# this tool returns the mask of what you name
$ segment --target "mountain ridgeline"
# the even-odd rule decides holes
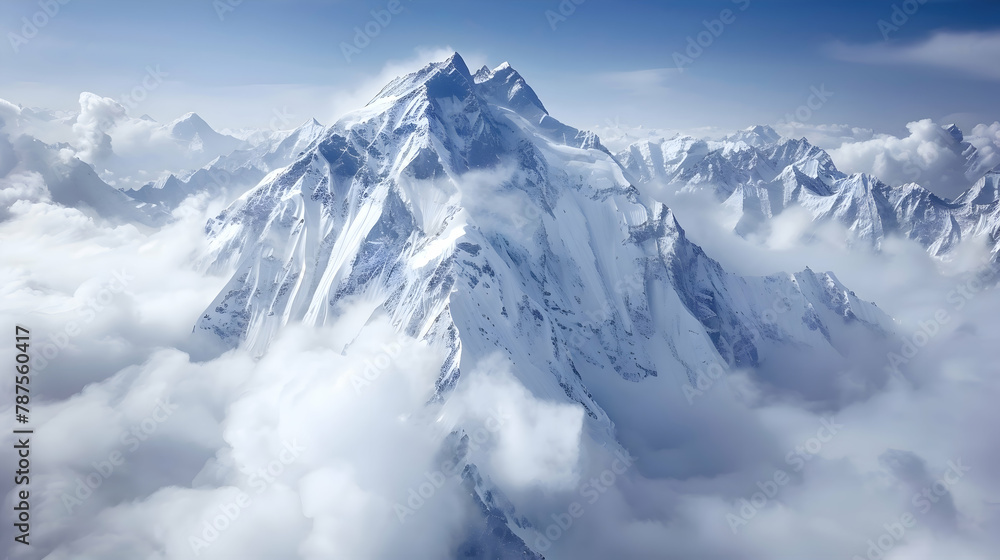
[[[748,278],[729,273],[686,236],[670,209],[644,192],[644,182],[660,179],[713,188],[721,200],[739,198],[748,222],[764,220],[792,202],[848,224],[874,243],[890,229],[924,240],[931,251],[945,251],[956,235],[970,235],[989,226],[963,226],[959,208],[996,207],[996,179],[989,179],[969,201],[944,202],[913,187],[896,191],[867,176],[842,176],[823,152],[805,142],[773,138],[760,143],[736,140],[718,149],[691,139],[636,145],[615,157],[595,136],[555,120],[520,75],[507,64],[472,73],[458,54],[389,83],[369,104],[296,144],[286,166],[275,168],[207,225],[214,265],[231,279],[196,323],[196,331],[262,355],[277,332],[288,323],[331,324],[351,309],[387,316],[397,330],[440,350],[442,359],[432,402],[447,400],[466,371],[497,356],[534,397],[581,407],[585,414],[584,437],[611,452],[629,450],[644,467],[668,475],[669,467],[657,466],[657,433],[668,420],[665,403],[674,402],[709,368],[745,369],[772,387],[809,400],[838,386],[842,403],[866,396],[886,383],[885,374],[851,367],[862,347],[878,348],[892,339],[892,321],[873,304],[860,299],[831,274],[806,271]],[[470,558],[538,558],[537,532],[491,479],[490,466],[460,455],[465,484],[490,531],[471,531],[461,550]],[[784,363],[812,363],[807,372],[789,372]],[[929,240],[940,232],[949,242]]]

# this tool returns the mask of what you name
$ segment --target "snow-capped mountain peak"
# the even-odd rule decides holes
[[[371,104],[337,122],[288,166],[273,171],[208,225],[216,268],[231,273],[229,282],[196,324],[196,331],[263,354],[276,332],[289,323],[330,324],[357,303],[368,313],[385,315],[399,332],[419,339],[443,356],[432,403],[446,402],[463,376],[492,355],[508,366],[518,382],[536,397],[577,407],[586,416],[584,435],[598,449],[619,450],[622,443],[636,444],[633,452],[653,462],[658,451],[646,447],[650,427],[666,421],[662,404],[711,364],[759,369],[769,382],[790,392],[802,391],[796,380],[768,368],[769,356],[809,355],[817,364],[809,383],[848,368],[847,339],[883,340],[892,324],[873,304],[860,300],[831,275],[807,271],[753,279],[730,274],[689,240],[666,205],[646,198],[594,135],[589,142],[566,142],[569,131],[585,135],[547,115],[536,121],[510,105],[515,96],[497,93],[522,79],[502,69],[477,83],[455,56],[393,81]],[[518,516],[516,499],[502,509],[483,513],[497,518],[510,557],[539,557],[531,548],[537,530]],[[474,497],[498,494],[489,464],[461,456]],[[766,309],[793,293],[790,310],[773,321],[764,320]],[[641,422],[628,412],[634,407],[649,412]]]
[[[511,67],[509,63],[505,62],[483,76],[477,78],[476,82],[482,86],[491,100],[517,112],[529,120],[540,121],[548,112],[533,90],[518,72]]]
[[[776,144],[780,142],[782,138],[772,127],[765,125],[756,125],[738,132],[728,137],[727,140],[732,143],[743,142],[750,146],[759,148]]]
[[[1000,166],[997,167],[988,172],[967,191],[959,197],[955,199],[954,203],[960,205],[978,206],[991,207],[1000,200]]]
[[[415,90],[422,88],[427,96],[433,98],[441,98],[456,97],[460,99],[467,97],[471,92],[474,80],[464,60],[458,53],[455,53],[443,62],[431,64],[416,72],[396,78],[388,84],[368,103],[368,107],[374,106],[379,107],[384,105],[386,101],[391,102],[414,94]]]
[[[187,144],[197,151],[213,154],[227,154],[240,147],[242,143],[239,139],[217,132],[203,119],[197,114],[192,111],[163,126],[172,138],[178,142]]]
[[[214,131],[208,123],[203,120],[200,116],[193,112],[189,112],[169,123],[167,126],[174,137],[178,139],[189,139],[198,134],[210,134]]]
[[[964,135],[957,125],[953,123],[943,127],[946,132],[958,143],[964,142]]]

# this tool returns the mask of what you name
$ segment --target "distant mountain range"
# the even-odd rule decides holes
[[[868,174],[847,175],[839,171],[828,154],[805,140],[782,138],[770,127],[756,126],[730,136],[721,141],[709,141],[686,137],[634,143],[616,156],[638,185],[660,184],[676,190],[709,192],[722,204],[740,215],[736,230],[743,234],[765,231],[772,219],[788,208],[799,207],[807,210],[816,221],[835,220],[850,229],[853,239],[877,248],[887,235],[899,235],[917,241],[934,255],[941,256],[949,252],[961,241],[978,237],[988,241],[995,255],[1000,238],[1000,209],[997,186],[1000,181],[1000,167],[987,170],[975,147],[967,143],[962,147],[968,165],[966,175],[974,186],[953,201],[944,200],[914,183],[893,187]],[[963,142],[961,132],[953,125],[945,130],[958,142]]]

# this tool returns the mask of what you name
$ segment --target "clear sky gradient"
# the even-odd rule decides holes
[[[374,93],[390,73],[415,66],[444,49],[458,50],[471,65],[510,62],[529,81],[554,117],[583,128],[615,122],[623,125],[688,130],[710,127],[728,130],[760,123],[775,123],[809,101],[812,86],[834,94],[808,117],[811,122],[862,126],[899,134],[907,122],[927,117],[968,127],[1000,118],[996,103],[1000,76],[1000,2],[985,0],[835,0],[681,0],[647,1],[564,0],[560,20],[560,0],[399,0],[401,9],[386,25],[370,24],[379,33],[348,61],[342,51],[373,18],[371,10],[385,10],[391,1],[245,0],[98,1],[70,0],[53,17],[44,16],[39,1],[6,0],[0,4],[0,97],[22,105],[72,109],[81,90],[118,98],[143,82],[148,67],[158,68],[168,76],[129,112],[165,120],[195,110],[217,128],[270,125],[279,112],[298,122],[313,116],[326,124]],[[701,35],[705,48],[678,72],[676,58],[706,29],[706,20],[718,35]],[[23,18],[46,22],[28,39]],[[712,24],[725,10],[733,10],[728,23]]]

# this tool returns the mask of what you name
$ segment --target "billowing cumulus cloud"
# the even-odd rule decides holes
[[[980,124],[974,127],[969,135],[966,136],[966,141],[975,146],[984,159],[996,165],[1000,165],[1000,121],[988,125],[984,124]]]
[[[113,154],[111,139],[108,133],[117,126],[118,122],[127,119],[126,110],[122,105],[110,98],[103,98],[91,93],[85,92],[80,95],[80,112],[72,129],[77,137],[77,156],[82,160],[92,164],[104,161]]]
[[[979,177],[967,177],[968,166],[962,145],[941,126],[928,118],[907,124],[909,136],[878,135],[869,140],[845,143],[838,148],[830,150],[830,154],[840,169],[848,173],[861,172],[869,173],[894,186],[910,183],[917,183],[944,198],[953,198],[965,191]],[[984,138],[978,142],[987,147],[988,152],[983,157],[995,158],[995,147]],[[989,159],[982,172],[999,163],[1000,159]],[[989,130],[977,129],[985,134]]]
[[[775,129],[783,136],[793,138],[805,137],[813,144],[828,151],[840,170],[850,173],[868,173],[894,186],[910,183],[917,183],[942,197],[951,198],[963,192],[989,170],[1000,164],[1000,123],[981,124],[963,132],[961,141],[946,130],[946,126],[928,119],[908,123],[909,134],[904,137],[878,133],[870,129],[841,125],[813,124],[792,122],[776,125]],[[974,148],[975,156],[970,159],[969,146]]]
[[[6,101],[0,100],[0,122],[6,122],[5,130],[10,137],[25,135],[40,139],[50,144],[63,146],[64,160],[77,158],[92,165],[102,179],[111,185],[120,188],[136,188],[172,173],[179,174],[202,167],[220,155],[226,155],[243,145],[240,140],[217,133],[196,117],[194,122],[175,128],[176,123],[192,115],[186,115],[177,121],[165,124],[130,114],[128,109],[117,100],[84,91],[78,98],[79,111],[67,115],[38,110],[23,110]],[[275,123],[290,127],[295,123],[275,119]],[[3,163],[3,152],[0,146],[0,171]]]
[[[4,123],[8,120],[15,120],[20,115],[21,111],[19,107],[10,102],[0,98],[0,123]],[[0,124],[1,127],[4,124]]]
[[[26,172],[22,173],[13,173],[0,179],[0,219],[8,217],[11,208],[16,204],[27,204],[33,202],[47,201],[50,197],[48,190],[41,176],[34,172]]]
[[[835,409],[809,410],[794,400],[779,398],[737,371],[691,403],[680,393],[663,395],[662,409],[635,412],[655,420],[689,463],[685,474],[670,473],[605,452],[584,431],[582,409],[533,396],[497,361],[487,360],[467,371],[446,403],[428,404],[442,355],[400,335],[382,318],[366,324],[349,321],[321,329],[292,326],[280,334],[266,355],[257,360],[238,349],[221,354],[190,339],[190,325],[222,281],[197,269],[201,222],[216,209],[196,199],[181,207],[175,224],[155,233],[104,225],[39,199],[26,199],[0,229],[5,240],[18,233],[21,244],[3,244],[4,261],[24,263],[7,274],[3,314],[8,322],[30,322],[41,343],[56,348],[37,377],[39,389],[52,397],[35,405],[34,549],[59,560],[97,554],[104,558],[271,558],[291,553],[300,558],[441,558],[451,554],[475,512],[457,475],[447,468],[452,433],[474,435],[468,456],[533,525],[522,536],[549,557],[845,558],[866,557],[869,540],[887,545],[885,559],[955,554],[986,560],[994,546],[998,519],[989,502],[1000,488],[990,467],[1000,452],[980,428],[1000,421],[992,404],[1000,391],[988,368],[1000,333],[990,319],[1000,307],[995,293],[981,290],[959,310],[947,297],[962,278],[909,246],[889,243],[884,260],[832,245],[825,251],[796,245],[794,231],[761,248],[733,237],[694,210],[711,206],[673,201],[692,234],[731,269],[744,272],[836,267],[843,280],[903,318],[901,332],[916,332],[942,307],[951,315],[904,369],[902,377],[871,398]],[[65,335],[68,321],[80,323],[79,334]],[[29,557],[14,547],[11,558]]]

